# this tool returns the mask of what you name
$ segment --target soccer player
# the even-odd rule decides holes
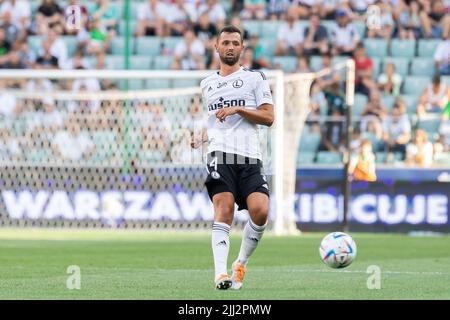
[[[231,25],[220,29],[215,46],[220,58],[220,70],[210,75],[201,82],[203,98],[209,108],[206,126],[201,138],[192,138],[191,147],[197,148],[204,142],[209,142],[207,156],[207,166],[208,174],[205,184],[214,207],[214,222],[212,228],[212,247],[215,270],[215,288],[220,289],[241,289],[248,260],[256,248],[264,232],[267,222],[269,206],[269,192],[267,183],[264,175],[258,136],[258,125],[271,126],[274,122],[273,99],[266,77],[262,72],[243,68],[239,63],[240,55],[244,48],[242,34],[239,28]],[[229,232],[233,219],[235,202],[238,206],[238,210],[247,209],[250,217],[244,228],[239,255],[232,265],[232,277],[227,274],[227,262],[230,245]]]

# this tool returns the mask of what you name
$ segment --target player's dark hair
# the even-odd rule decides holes
[[[237,33],[240,35],[241,43],[243,43],[243,35],[241,29],[235,26],[231,25],[226,25],[228,26],[225,26],[219,31],[217,39],[218,41],[222,33]]]
[[[436,85],[439,85],[441,82],[441,77],[439,73],[436,73],[432,78],[432,83]]]

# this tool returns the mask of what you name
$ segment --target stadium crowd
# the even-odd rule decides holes
[[[130,67],[137,69],[217,69],[219,60],[214,48],[218,30],[228,22],[243,29],[246,48],[242,56],[242,65],[254,69],[283,69],[287,72],[311,72],[326,69],[330,72],[313,83],[311,90],[311,111],[301,147],[312,155],[310,159],[302,158],[307,163],[315,162],[330,163],[339,162],[345,143],[345,82],[341,73],[332,69],[333,63],[352,56],[356,65],[356,97],[353,112],[356,125],[355,138],[351,146],[356,149],[362,139],[369,139],[380,163],[405,162],[416,165],[428,166],[435,162],[450,164],[450,1],[445,0],[193,0],[131,0],[131,28]],[[1,0],[0,5],[0,69],[123,69],[124,40],[126,26],[122,1],[97,0],[93,1],[46,1]],[[80,105],[64,104],[63,111],[53,99],[19,100],[7,90],[16,88],[42,93],[66,89],[71,92],[118,90],[121,85],[108,80],[86,79],[69,82],[57,82],[44,79],[25,81],[0,80],[0,156],[12,159],[34,155],[24,149],[32,140],[42,159],[49,156],[76,161],[96,154],[94,131],[103,132],[107,137],[108,125],[118,126],[107,121],[105,126],[90,124],[89,134],[74,120],[80,111],[89,110],[108,119],[122,112],[113,102]],[[161,132],[170,127],[170,115],[165,114],[164,108],[146,106],[135,110],[151,114],[152,121],[160,121],[158,125],[150,125],[139,132],[142,148],[154,161],[170,161],[168,134]],[[9,126],[17,126],[20,116],[28,119],[20,137],[9,130]],[[79,9],[81,19],[75,20],[74,4]],[[115,128],[116,138],[121,137],[120,128]],[[40,140],[48,142],[46,146],[35,144]],[[200,113],[197,105],[192,112]],[[53,137],[44,140],[49,133]]]

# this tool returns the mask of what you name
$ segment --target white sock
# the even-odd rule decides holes
[[[214,222],[212,229],[212,247],[214,260],[215,270],[215,276],[223,274],[228,274],[227,267],[227,261],[229,250],[230,245],[229,236],[230,227],[228,224],[221,222]]]
[[[265,229],[266,225],[259,226],[254,223],[249,219],[243,230],[243,236],[241,244],[240,251],[238,257],[238,262],[245,265],[252,254],[258,245],[261,239]]]

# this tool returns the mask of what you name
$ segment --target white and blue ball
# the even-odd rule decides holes
[[[356,243],[351,236],[345,233],[341,232],[334,232],[327,235],[322,239],[319,250],[322,261],[328,266],[332,268],[343,268],[349,266],[353,262],[356,257],[357,249]]]

